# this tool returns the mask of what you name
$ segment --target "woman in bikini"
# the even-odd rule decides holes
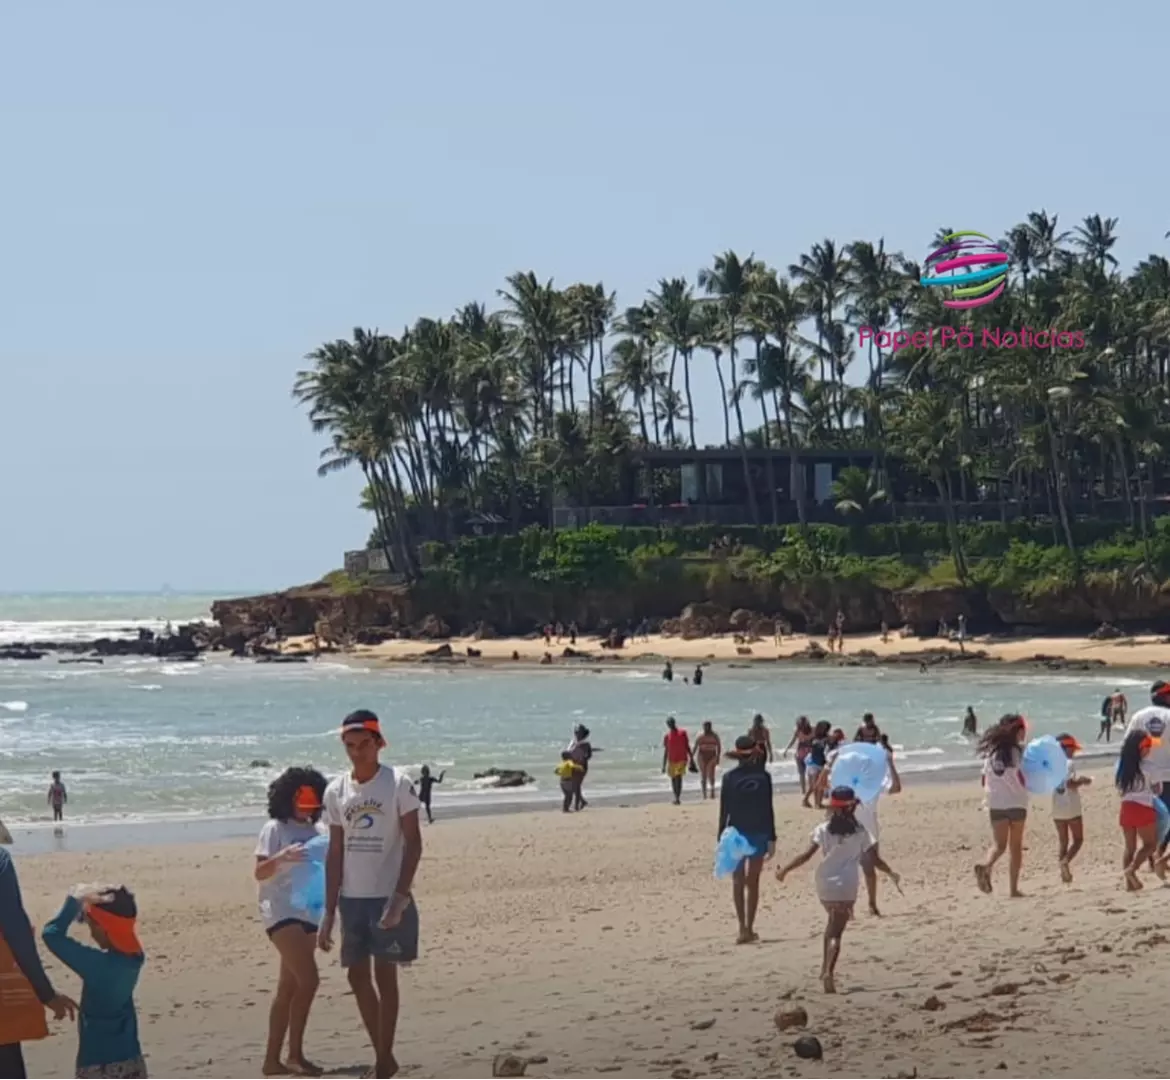
[[[795,759],[802,796],[807,794],[806,765],[813,738],[813,728],[807,716],[801,716],[797,719],[794,731],[789,743],[781,755],[785,756],[795,746],[796,750]]]
[[[748,733],[765,751],[767,764],[774,761],[774,755],[769,731],[762,714],[757,713],[754,717]]]
[[[722,745],[718,734],[714,732],[712,722],[704,721],[701,734],[696,738],[694,746],[696,759],[700,772],[703,798],[716,799],[716,788],[715,777],[718,761],[722,754]]]

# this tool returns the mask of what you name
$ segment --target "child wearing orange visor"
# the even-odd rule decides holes
[[[77,886],[65,902],[58,915],[45,926],[42,937],[47,949],[83,979],[78,1021],[79,1037],[76,1077],[144,1077],[148,1076],[139,1041],[136,1009],[133,998],[145,958],[136,930],[137,908],[133,893],[121,886]],[[74,922],[86,923],[97,947],[87,945],[68,936]]]

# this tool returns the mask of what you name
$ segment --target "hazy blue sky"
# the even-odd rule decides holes
[[[261,587],[313,579],[366,539],[370,523],[356,507],[359,477],[316,478],[318,441],[288,395],[303,353],[359,324],[396,331],[419,315],[443,316],[467,300],[491,301],[507,273],[529,268],[560,283],[603,280],[630,304],[663,275],[690,275],[727,247],[785,266],[820,238],[873,238],[921,256],[940,224],[998,234],[1034,208],[1057,212],[1067,227],[1091,212],[1119,216],[1123,267],[1168,244],[1165,56],[1170,10],[1164,3],[991,2],[980,4],[659,0],[400,2],[81,0],[4,5],[0,15],[0,453],[0,590]],[[701,435],[720,436],[717,408],[705,408]],[[701,373],[697,397],[710,403],[716,380]]]

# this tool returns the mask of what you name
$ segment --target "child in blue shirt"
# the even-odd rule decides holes
[[[137,908],[133,894],[123,887],[78,888],[68,897],[58,915],[45,926],[42,936],[46,948],[82,978],[83,987],[79,1012],[79,1042],[76,1077],[145,1078],[147,1074],[138,1036],[137,1016],[133,996],[145,958],[136,930]],[[69,928],[75,922],[86,923],[97,947],[89,946],[69,937]]]

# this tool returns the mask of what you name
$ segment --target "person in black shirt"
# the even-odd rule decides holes
[[[428,765],[423,765],[421,771],[418,788],[418,797],[426,811],[428,823],[433,823],[433,818],[431,805],[433,785],[442,783],[445,771],[440,772],[437,778],[432,775]]]
[[[737,943],[744,944],[759,940],[753,928],[759,897],[759,877],[763,862],[773,857],[776,841],[772,780],[766,768],[764,750],[752,735],[737,737],[735,748],[727,755],[738,760],[736,767],[724,773],[722,780],[718,833],[720,837],[727,827],[734,828],[746,838],[754,851],[742,861],[733,873],[733,897],[739,928]]]

